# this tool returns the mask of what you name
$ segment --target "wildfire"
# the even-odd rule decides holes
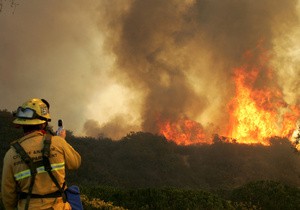
[[[187,145],[201,143],[208,143],[203,128],[201,124],[192,120],[186,118],[182,118],[175,122],[173,122],[167,121],[163,123],[160,123],[160,133],[166,137],[166,139],[171,140],[175,142],[180,145]]]
[[[230,115],[229,126],[229,133],[226,135],[233,137],[239,143],[259,143],[267,145],[269,144],[269,138],[275,136],[283,137],[292,131],[281,125],[284,120],[285,124],[294,125],[295,121],[291,118],[292,122],[285,118],[288,114],[287,112],[285,116],[280,114],[280,110],[288,110],[287,104],[281,99],[282,95],[279,90],[266,88],[260,89],[254,89],[253,86],[257,78],[259,71],[258,69],[253,69],[248,71],[244,68],[240,68],[235,70],[236,95],[229,104]]]
[[[232,140],[237,143],[252,144],[257,144],[270,145],[269,139],[274,136],[290,138],[295,128],[296,122],[300,115],[300,110],[298,106],[291,106],[284,101],[282,92],[273,78],[272,71],[267,65],[268,59],[265,54],[261,54],[257,59],[257,64],[247,65],[235,69],[234,73],[235,95],[228,104],[229,121],[223,134],[228,137],[228,141]],[[201,124],[192,120],[183,117],[175,122],[165,121],[159,123],[160,132],[169,140],[175,141],[177,144],[186,145],[198,143],[212,143],[211,137],[206,135],[204,129]],[[251,55],[253,60],[253,55],[249,54],[247,56]]]
[[[290,137],[294,129],[297,119],[299,116],[299,108],[289,105],[284,101],[282,92],[273,80],[272,70],[267,65],[268,58],[263,53],[259,58],[259,63],[249,68],[247,66],[235,69],[235,73],[234,77],[236,93],[232,101],[228,104],[230,117],[227,136],[231,136],[239,143],[258,143],[266,145],[269,145],[269,139],[274,136],[283,137]],[[260,81],[261,85],[257,85]]]

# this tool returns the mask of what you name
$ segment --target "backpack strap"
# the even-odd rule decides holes
[[[66,202],[66,196],[64,190],[65,182],[62,187],[59,184],[57,180],[54,175],[53,176],[51,164],[49,159],[50,155],[50,148],[52,135],[46,133],[44,141],[44,146],[42,152],[43,162],[44,168],[45,166],[45,171],[47,171],[47,172],[56,186],[59,190],[62,196],[63,200],[63,202]]]
[[[12,145],[15,149],[18,154],[19,154],[21,158],[26,164],[29,167],[31,175],[30,184],[28,191],[27,197],[26,199],[25,210],[28,210],[29,206],[30,199],[32,194],[32,191],[35,179],[37,172],[36,168],[37,168],[36,164],[34,164],[34,163],[30,157],[20,144],[18,141],[16,143],[15,141]]]
[[[30,184],[27,195],[26,199],[25,210],[28,210],[29,206],[29,203],[32,196],[32,191],[35,180],[35,178],[37,174],[37,167],[38,163],[40,165],[41,161],[36,162],[35,163],[20,144],[18,141],[15,142],[10,145],[15,148],[16,152],[20,155],[21,158],[29,168],[30,170],[31,175]],[[62,187],[59,184],[57,180],[53,174],[51,164],[49,160],[50,154],[50,148],[52,135],[48,133],[46,133],[44,140],[44,145],[42,151],[42,162],[45,169],[60,192],[63,199],[63,202],[66,202],[66,196],[64,190],[65,182]]]

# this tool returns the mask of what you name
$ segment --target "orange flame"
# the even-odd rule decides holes
[[[276,122],[278,122],[278,117],[275,110],[270,107],[270,96],[273,94],[268,90],[264,91],[260,90],[256,91],[251,88],[246,86],[245,79],[249,76],[256,77],[258,71],[254,70],[248,74],[244,69],[237,69],[236,74],[235,83],[236,81],[236,97],[230,102],[229,107],[231,108],[229,130],[232,134],[228,134],[237,140],[237,142],[246,143],[259,143],[268,144],[265,139],[278,134],[279,128]]]
[[[229,121],[227,126],[225,125],[226,130],[222,136],[225,136],[227,142],[231,142],[247,144],[257,144],[270,145],[269,141],[271,137],[285,137],[290,138],[295,128],[296,122],[300,115],[300,108],[296,105],[289,105],[284,101],[282,91],[277,87],[272,75],[272,70],[267,65],[268,58],[264,52],[256,58],[258,64],[254,65],[250,68],[246,65],[235,69],[234,77],[235,87],[235,95],[232,100],[228,103],[229,117]],[[201,124],[192,120],[185,118],[174,121],[169,121],[159,122],[159,132],[164,135],[166,139],[171,140],[181,145],[186,145],[204,143],[212,143],[211,137],[206,135],[205,131]],[[245,54],[247,58],[254,59],[253,55],[250,51]]]
[[[275,86],[254,88],[258,78],[258,75],[264,73],[265,77],[263,82],[267,84],[270,81],[272,81],[272,73],[271,69],[267,69],[263,66],[259,66],[261,68],[255,67],[249,70],[246,68],[237,68],[235,71],[235,75],[234,79],[236,88],[236,94],[232,101],[228,105],[230,111],[229,132],[227,135],[235,139],[239,143],[246,143],[250,144],[255,143],[259,143],[265,145],[269,145],[269,139],[274,136],[283,137],[290,137],[295,127],[296,122],[299,115],[299,108],[295,106],[289,106],[283,99],[283,95],[279,88]],[[264,59],[260,59],[260,61],[265,61]]]
[[[165,136],[167,140],[171,140],[175,142],[176,144],[181,145],[199,144],[202,143],[209,143],[205,135],[203,128],[201,124],[192,120],[186,118],[182,118],[175,122],[166,121],[162,123],[159,123],[160,130],[160,134],[164,135]]]

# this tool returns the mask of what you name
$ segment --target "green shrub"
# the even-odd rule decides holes
[[[249,203],[263,209],[300,209],[300,191],[298,188],[282,184],[278,182],[272,181],[259,181],[255,182],[251,182],[239,188],[232,191],[231,200],[235,202]]]
[[[114,206],[112,202],[105,202],[102,200],[97,198],[89,199],[87,196],[83,195],[82,194],[81,198],[83,205],[84,209],[87,210],[101,209],[104,210],[125,210],[125,208],[116,206]]]
[[[186,209],[234,209],[234,206],[230,202],[223,199],[218,196],[211,193],[200,190],[189,190],[170,188],[164,188],[160,189],[156,188],[134,189],[122,189],[99,187],[94,187],[87,189],[83,189],[89,198],[89,196],[99,198],[107,202],[113,202],[114,205],[122,206],[129,209],[181,209],[179,210]]]

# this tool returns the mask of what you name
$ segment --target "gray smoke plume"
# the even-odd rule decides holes
[[[279,1],[267,0],[258,1],[246,0],[242,1],[234,0],[171,0],[167,1],[155,0],[92,0],[87,2],[81,0],[57,2],[49,1],[14,1],[1,1],[0,24],[0,80],[0,108],[13,110],[30,97],[47,98],[51,105],[51,112],[54,123],[59,117],[65,121],[67,127],[76,133],[98,136],[98,132],[117,138],[133,130],[158,132],[157,122],[166,120],[175,122],[179,119],[186,118],[197,121],[206,129],[213,124],[213,133],[228,123],[227,105],[234,95],[233,70],[243,64],[243,55],[251,50],[255,56],[261,48],[271,55],[270,63],[274,68],[276,77],[271,81],[266,81],[263,72],[257,82],[256,86],[271,85],[279,86],[284,94],[284,100],[297,105],[299,96],[299,58],[298,23],[298,0]],[[252,60],[255,64],[259,58],[253,56]],[[13,2],[14,8],[9,6]],[[116,92],[114,84],[118,86]]]
[[[232,79],[234,69],[243,64],[243,55],[250,51],[253,55],[250,63],[259,64],[259,55],[261,50],[276,55],[276,49],[274,49],[274,40],[285,32],[289,33],[288,29],[295,27],[298,22],[297,9],[296,11],[297,1],[292,0],[281,2],[275,2],[271,0],[255,1],[245,1],[227,0],[223,1],[209,0],[181,1],[139,0],[130,1],[118,10],[109,10],[120,1],[108,1],[98,10],[106,16],[101,18],[99,27],[104,27],[108,38],[106,42],[107,49],[112,51],[116,57],[116,66],[114,74],[135,91],[142,91],[145,97],[141,110],[143,130],[157,132],[157,118],[175,121],[183,116],[194,120],[205,119],[204,122],[213,122],[219,127],[227,123],[226,105],[233,96],[234,90]],[[256,82],[256,87],[269,86],[278,86],[276,76],[271,81],[266,80],[267,72],[263,70]],[[268,65],[261,67],[268,69]]]

